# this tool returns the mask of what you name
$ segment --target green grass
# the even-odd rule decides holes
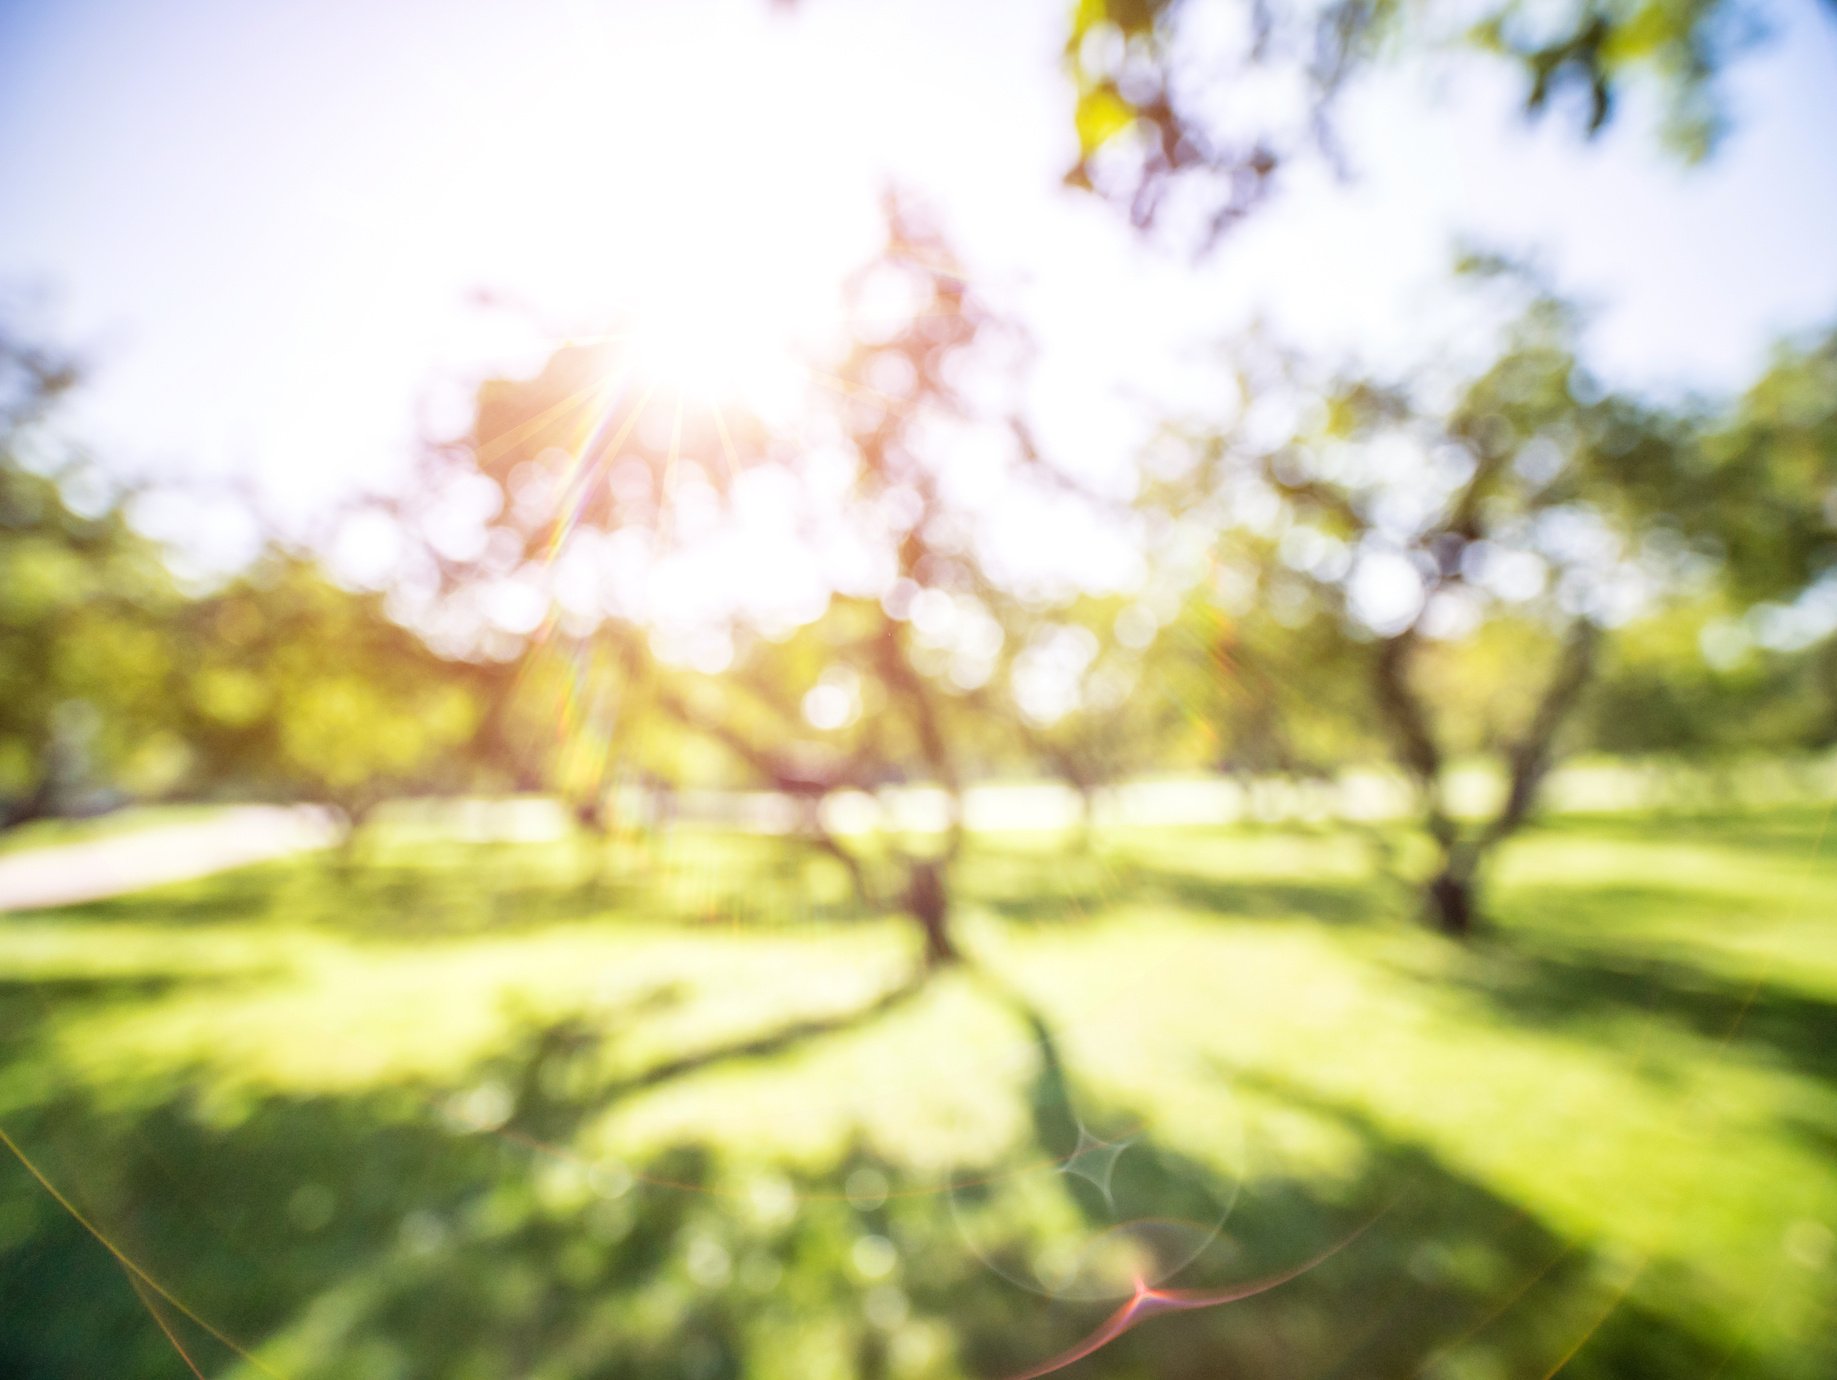
[[[1334,1253],[1296,1278],[1244,1301],[1153,1318],[1065,1373],[1075,1377],[1620,1377],[1824,1377],[1837,1372],[1837,847],[1816,811],[1729,817],[1566,819],[1527,836],[1499,860],[1488,941],[1460,950],[1418,930],[1352,835],[1296,828],[1114,832],[1081,857],[1051,838],[981,840],[959,876],[959,925],[972,967],[914,984],[915,936],[900,921],[855,916],[838,874],[780,842],[690,830],[601,858],[576,842],[465,846],[382,835],[349,859],[293,860],[0,924],[0,1125],[111,1242],[184,1305],[285,1377],[998,1377],[1019,1374],[1099,1327],[1118,1302],[1092,1297],[1149,1262],[1190,1260],[1170,1285],[1221,1289]],[[262,1374],[127,1274],[20,1166],[0,1163],[0,1375],[156,1377],[186,1372],[148,1311],[158,1311],[206,1375]]]

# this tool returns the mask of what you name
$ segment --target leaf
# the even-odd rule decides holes
[[[1133,124],[1136,119],[1135,111],[1119,94],[1113,84],[1106,82],[1081,95],[1076,108],[1076,126],[1082,153],[1087,157]]]

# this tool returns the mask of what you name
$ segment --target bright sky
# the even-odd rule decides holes
[[[892,177],[936,204],[978,276],[1023,306],[1045,347],[1035,401],[1047,441],[1097,469],[1125,451],[1142,424],[1130,392],[1194,399],[1207,388],[1189,347],[1260,314],[1308,341],[1358,349],[1380,360],[1426,347],[1439,316],[1426,309],[1456,233],[1541,253],[1563,287],[1603,306],[1592,344],[1606,373],[1639,386],[1733,386],[1755,366],[1772,335],[1837,318],[1837,36],[1811,0],[1780,0],[1781,39],[1736,67],[1727,85],[1737,130],[1713,164],[1687,171],[1656,154],[1636,112],[1591,148],[1559,124],[1526,128],[1504,80],[1481,74],[1429,99],[1419,72],[1398,75],[1347,111],[1358,182],[1296,188],[1199,268],[1146,253],[1111,210],[1058,188],[1070,151],[1069,93],[1057,66],[1067,0],[803,0],[789,15],[765,0],[530,0],[514,5],[352,0],[288,7],[217,0],[70,0],[0,10],[0,302],[88,351],[94,366],[80,425],[113,464],[168,474],[254,476],[277,504],[304,513],[331,495],[399,473],[417,430],[455,420],[453,383],[531,343],[521,312],[483,310],[469,295],[483,287],[526,306],[555,332],[593,330],[623,307],[655,325],[660,349],[691,352],[722,304],[741,302],[710,368],[740,378],[790,337],[820,338],[839,276],[874,247],[878,190]]]

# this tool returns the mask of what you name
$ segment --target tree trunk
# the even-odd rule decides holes
[[[598,797],[574,798],[569,803],[569,809],[577,829],[587,834],[603,838],[608,833],[602,802]]]
[[[910,865],[905,907],[920,926],[925,936],[927,967],[935,969],[957,962],[960,957],[950,938],[948,897],[940,865],[930,860],[920,860]]]
[[[1426,890],[1427,911],[1430,922],[1439,932],[1451,938],[1464,939],[1471,936],[1477,926],[1476,891],[1472,870],[1450,861],[1429,883]]]
[[[1078,797],[1077,818],[1074,830],[1073,843],[1076,851],[1087,856],[1095,853],[1096,839],[1096,786],[1083,782],[1078,782],[1073,784]]]
[[[52,817],[55,812],[55,788],[53,774],[45,771],[25,795],[8,800],[0,800],[0,832]]]
[[[342,873],[349,874],[356,871],[365,858],[366,828],[381,801],[366,798],[325,802],[332,811],[337,825],[338,835],[332,854],[335,867]]]
[[[30,798],[18,800],[0,802],[0,832],[5,832],[47,817],[48,812],[37,807]]]

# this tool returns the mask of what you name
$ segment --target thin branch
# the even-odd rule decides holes
[[[1416,782],[1424,800],[1430,833],[1445,849],[1452,850],[1458,842],[1457,830],[1443,803],[1441,790],[1444,756],[1430,726],[1427,709],[1408,677],[1408,662],[1418,642],[1414,628],[1383,640],[1372,663],[1376,699],[1380,712],[1390,726],[1398,759]]]
[[[1524,824],[1553,761],[1553,750],[1557,732],[1593,673],[1600,636],[1598,626],[1584,617],[1571,626],[1558,663],[1527,726],[1507,755],[1509,787],[1500,812],[1481,837],[1477,848],[1483,851],[1513,834]]]
[[[809,805],[803,816],[809,841],[843,865],[864,908],[875,909],[876,900],[861,859],[851,852],[822,822],[819,806],[823,796],[852,783],[844,777],[816,778],[769,750],[754,743],[731,725],[702,713],[673,691],[660,685],[655,692],[658,706],[685,727],[720,744],[772,784],[779,792]]]
[[[890,685],[899,691],[910,705],[926,762],[950,797],[950,817],[946,848],[947,856],[953,858],[961,851],[964,832],[960,776],[928,687],[905,654],[904,624],[889,619],[878,641],[877,648],[882,671]]]

